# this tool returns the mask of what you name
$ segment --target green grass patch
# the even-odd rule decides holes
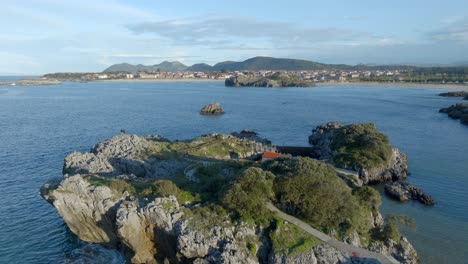
[[[275,228],[271,231],[270,236],[272,243],[273,249],[277,254],[290,255],[304,253],[308,252],[313,247],[317,245],[321,244],[321,241],[315,237],[307,233],[301,229],[294,225],[289,223],[285,223],[282,219],[275,219]]]

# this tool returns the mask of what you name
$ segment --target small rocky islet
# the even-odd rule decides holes
[[[200,114],[205,115],[221,115],[225,113],[220,103],[211,103],[205,106],[200,110]]]
[[[317,128],[311,138],[316,152],[323,159],[332,159],[334,166],[346,164],[342,167],[359,171],[358,185],[351,187],[339,176],[336,168],[324,162],[306,157],[294,157],[283,155],[273,159],[263,159],[265,153],[278,151],[276,147],[253,131],[245,130],[238,133],[205,135],[191,140],[171,141],[159,136],[141,136],[122,134],[99,143],[86,153],[75,152],[64,158],[64,179],[53,179],[41,188],[40,194],[54,206],[72,232],[82,240],[91,243],[98,243],[121,250],[132,263],[356,263],[376,263],[376,260],[360,258],[315,237],[294,224],[285,221],[268,210],[266,204],[270,203],[288,214],[295,216],[335,239],[356,247],[393,257],[398,263],[418,263],[417,253],[405,237],[398,232],[397,225],[392,219],[384,220],[379,211],[381,200],[380,193],[365,184],[378,181],[406,179],[406,156],[398,151],[383,152],[389,156],[375,167],[365,166],[366,162],[346,155],[344,147],[339,147],[341,157],[335,155],[336,147],[343,143],[334,142],[333,137],[344,131],[331,133],[330,129],[349,128],[336,123],[330,123]],[[369,125],[364,125],[364,129],[371,129]]]

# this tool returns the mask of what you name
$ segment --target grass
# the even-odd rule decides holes
[[[142,156],[143,159],[153,157],[164,159],[171,159],[178,158],[182,155],[188,155],[193,157],[221,159],[229,158],[239,156],[243,156],[252,151],[252,147],[256,144],[252,141],[243,141],[236,138],[225,138],[221,135],[215,135],[213,136],[208,136],[197,138],[188,142],[153,142],[147,150]]]
[[[277,254],[290,255],[304,253],[310,251],[311,248],[322,243],[320,240],[292,224],[283,222],[284,220],[275,217],[275,229],[271,231],[270,236],[272,243],[273,249]]]
[[[183,207],[182,209],[184,213],[182,218],[188,221],[189,226],[201,232],[205,235],[209,235],[211,228],[218,226],[223,226],[225,227],[233,225],[231,224],[228,212],[222,207],[218,205],[214,204],[208,204],[203,206],[196,206],[191,208]]]
[[[107,186],[113,191],[115,195],[122,195],[126,191],[130,194],[142,198],[153,199],[157,197],[167,197],[171,195],[175,196],[180,204],[188,203],[200,200],[197,195],[190,192],[179,189],[172,181],[166,180],[151,180],[141,179],[127,180],[112,178],[108,178],[92,175],[85,178],[91,185],[98,186]]]

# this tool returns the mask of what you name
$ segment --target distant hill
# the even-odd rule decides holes
[[[180,62],[176,61],[172,62],[165,61],[163,62],[155,65],[147,66],[141,64],[135,65],[129,64],[127,63],[115,64],[109,67],[102,72],[135,72],[152,71],[156,71],[159,69],[160,71],[169,72],[183,71],[187,69],[188,67]]]
[[[187,71],[198,72],[206,72],[213,71],[213,67],[212,66],[205,63],[198,63],[200,64],[195,64],[191,66],[186,69]]]
[[[213,66],[203,63],[193,65],[189,67],[177,61],[173,62],[169,62],[165,61],[160,64],[150,66],[140,65],[134,65],[126,63],[112,65],[103,72],[127,72],[150,71],[157,71],[157,70],[170,72],[179,71],[204,71],[202,72],[229,70],[227,71],[250,70],[383,70],[406,69],[414,69],[414,66],[398,65],[367,65],[361,64],[354,66],[342,64],[326,64],[305,60],[281,58],[263,57],[254,57],[241,62],[229,61],[219,62]]]

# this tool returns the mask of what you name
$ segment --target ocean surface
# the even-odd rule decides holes
[[[246,128],[254,130],[279,145],[308,145],[307,138],[315,126],[331,121],[346,123],[372,122],[390,138],[392,144],[408,154],[411,174],[409,181],[433,196],[437,203],[434,207],[428,207],[412,202],[402,204],[384,198],[381,210],[386,214],[405,214],[416,219],[417,230],[403,230],[419,253],[422,263],[468,263],[468,128],[438,112],[439,108],[448,106],[462,99],[437,97],[440,90],[390,87],[364,87],[354,86],[276,89],[266,88],[228,88],[218,82],[196,83],[66,83],[55,86],[25,87],[0,87],[0,263],[123,263],[124,259],[116,251],[81,242],[67,228],[53,207],[39,197],[38,190],[48,179],[61,176],[64,156],[75,150],[88,151],[93,144],[119,133],[121,129],[138,135],[157,134],[173,139],[186,139],[212,132],[228,133]],[[209,102],[221,102],[226,115],[212,117],[198,115],[200,108]]]

